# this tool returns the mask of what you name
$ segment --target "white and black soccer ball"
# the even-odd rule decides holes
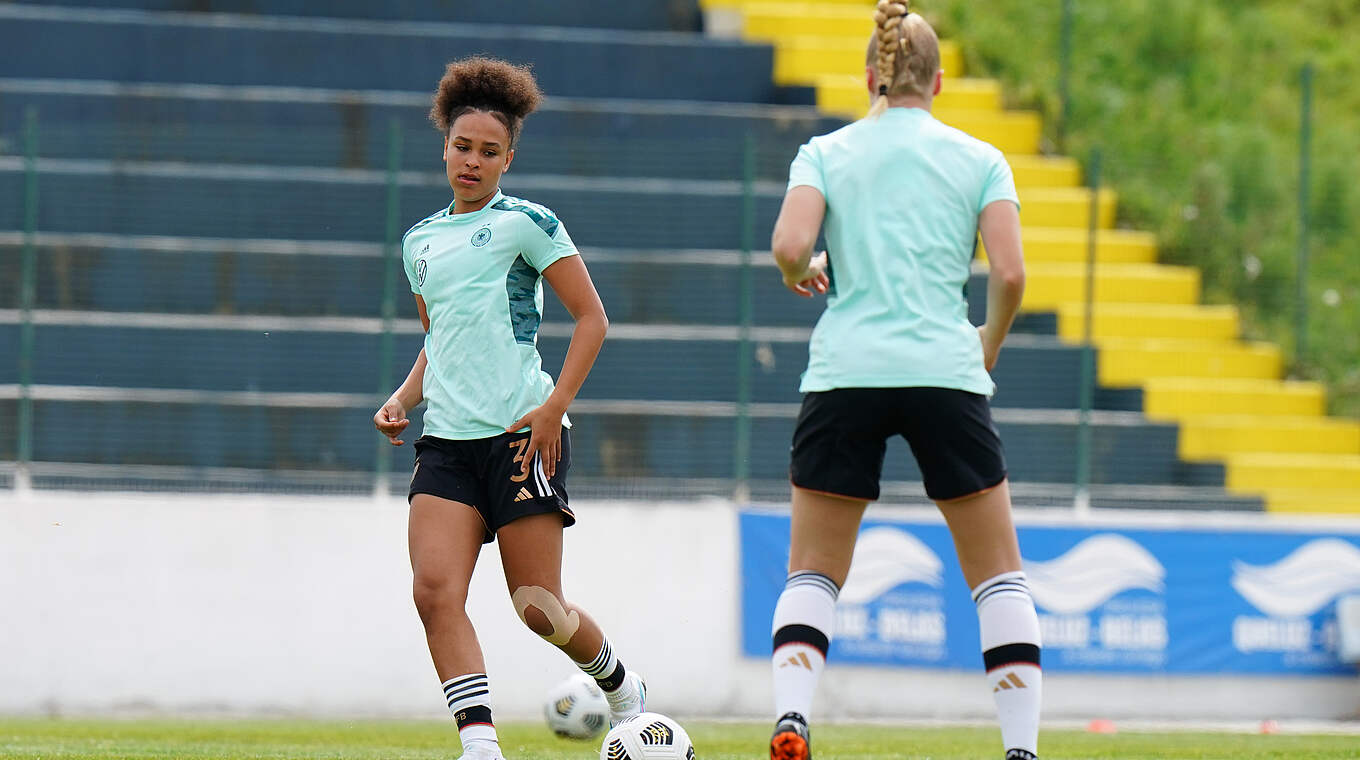
[[[645,712],[628,719],[613,727],[605,737],[601,749],[600,760],[694,760],[695,752],[693,745],[685,730],[674,720],[662,714],[651,712]]]
[[[559,736],[576,739],[587,740],[599,735],[609,722],[609,707],[603,692],[595,681],[583,673],[577,672],[551,689],[544,705],[545,719],[550,729]]]

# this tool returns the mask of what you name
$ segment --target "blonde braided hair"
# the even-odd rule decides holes
[[[875,117],[887,110],[889,95],[913,94],[924,97],[932,92],[934,78],[940,67],[940,55],[938,38],[929,23],[919,14],[910,12],[910,0],[879,0],[874,16],[876,29],[868,47],[867,64],[875,67],[878,91],[868,116]]]

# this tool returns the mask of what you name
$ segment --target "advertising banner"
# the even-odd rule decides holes
[[[1023,563],[1040,617],[1045,670],[1132,673],[1232,673],[1318,675],[1354,674],[1356,666],[1338,659],[1337,599],[1360,593],[1360,532],[1292,532],[1202,527],[1019,526]],[[923,519],[868,519],[863,524],[850,574],[838,599],[837,624],[829,658],[832,662],[971,669],[982,665],[976,611],[956,560],[951,536],[942,522]],[[780,513],[745,510],[740,519],[743,584],[743,651],[751,657],[769,656],[772,614],[787,570],[789,517]]]

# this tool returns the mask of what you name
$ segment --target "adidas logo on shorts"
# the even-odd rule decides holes
[[[532,499],[533,495],[525,487],[521,487],[514,500],[516,502]]]

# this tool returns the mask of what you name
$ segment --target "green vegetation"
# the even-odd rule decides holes
[[[0,719],[0,757],[28,760],[89,760],[159,758],[268,759],[309,760],[316,758],[407,760],[457,757],[460,749],[452,722],[150,721]],[[1259,758],[1323,759],[1355,757],[1356,736],[1177,733],[1121,733],[1113,735],[1052,731],[1043,734],[1041,749],[1044,756],[1072,759],[1169,760],[1180,758],[1252,760]],[[825,725],[814,729],[815,756],[824,760],[957,760],[1001,756],[999,738],[995,728],[920,728],[877,725]],[[768,732],[766,723],[692,723],[688,726],[700,760],[747,760],[764,756]],[[598,745],[553,738],[542,725],[518,723],[499,726],[503,751],[510,760],[587,760],[598,756]]]
[[[1354,41],[1360,38],[1360,5],[1353,0],[1099,0],[1075,0],[1070,82],[1070,114],[1063,151],[1085,161],[1094,147],[1101,148],[1106,179],[1120,192],[1120,225],[1158,233],[1164,262],[1197,266],[1203,270],[1206,302],[1239,304],[1244,315],[1246,337],[1280,343],[1289,358],[1292,377],[1322,380],[1330,386],[1333,413],[1360,416],[1360,156],[1360,60]],[[1034,108],[1045,114],[1047,142],[1057,151],[1061,118],[1059,59],[1062,2],[1022,0],[932,0],[920,5],[942,33],[962,43],[970,73],[998,77],[1005,83],[1012,107]],[[1301,68],[1307,62],[1315,66],[1312,166],[1308,347],[1302,359],[1294,351],[1296,268],[1299,233],[1298,173]]]

